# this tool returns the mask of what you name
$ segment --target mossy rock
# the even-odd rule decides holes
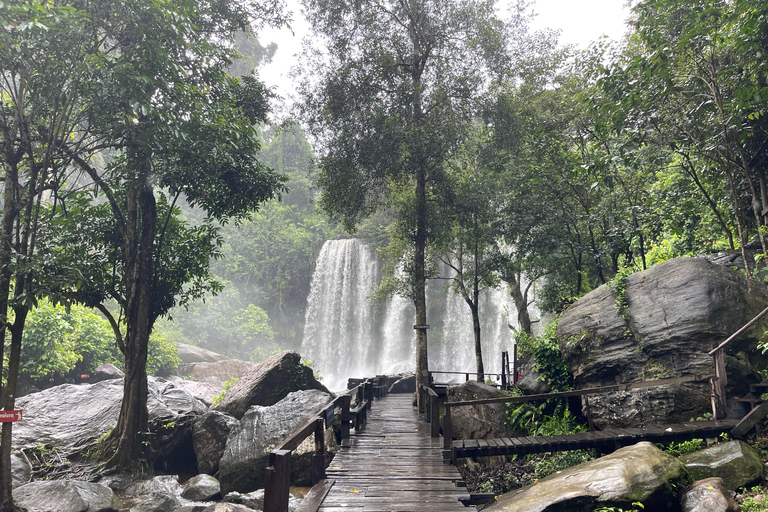
[[[763,464],[758,452],[748,444],[741,441],[731,441],[712,446],[702,450],[685,455],[680,458],[693,478],[697,480],[713,477],[721,477],[726,488],[734,490],[747,485],[759,479],[763,473]]]

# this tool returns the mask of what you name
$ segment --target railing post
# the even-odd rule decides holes
[[[435,393],[429,394],[430,412],[431,437],[435,438],[439,438],[439,432],[440,428],[439,423],[439,401],[438,397]]]
[[[325,452],[325,437],[324,439],[325,430],[324,419],[318,418],[315,424],[315,430],[314,434],[315,442],[315,452],[313,459],[312,483],[313,485],[324,479],[326,475],[325,471],[326,467]]]
[[[426,402],[425,404],[426,394],[425,387],[422,383],[417,390],[418,394],[418,410],[419,414],[425,413],[426,409]]]
[[[351,396],[348,394],[341,396],[341,432],[342,446],[345,447],[345,440],[349,439],[350,435],[350,410]],[[347,441],[346,445],[348,446],[348,441]]]
[[[725,389],[727,384],[727,377],[725,365],[724,349],[716,350],[713,355],[715,370],[715,376],[711,381],[712,407],[714,420],[725,418],[726,408],[726,393]]]
[[[501,375],[501,384],[503,390],[507,387],[507,377],[506,373],[507,364],[506,366],[508,353],[505,351],[502,352]]]
[[[452,435],[451,412],[451,408],[450,403],[446,402],[445,407],[445,411],[443,427],[444,445],[444,450],[451,450],[452,442]]]
[[[516,385],[518,380],[518,351],[516,343],[513,348],[513,363],[512,367],[513,375],[513,379],[512,381],[513,385]]]
[[[290,480],[290,461],[291,451],[287,450],[278,450],[270,454],[270,465],[267,469],[264,502],[264,512],[288,512]]]

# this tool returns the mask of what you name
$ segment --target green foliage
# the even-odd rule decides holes
[[[740,512],[768,512],[768,497],[761,486],[755,486],[748,490],[750,495],[744,497],[741,503]]]
[[[637,270],[633,267],[625,267],[618,271],[612,280],[605,284],[615,293],[615,306],[620,315],[627,321],[629,320],[629,316],[627,310],[629,306],[627,295],[627,278]]]
[[[588,461],[594,458],[590,452],[586,450],[574,450],[570,451],[555,453],[536,460],[532,463],[535,469],[536,478],[540,479],[557,472]]]
[[[694,452],[702,449],[706,447],[706,443],[705,439],[696,438],[679,442],[671,442],[665,446],[661,445],[660,446],[664,451],[676,457],[685,454]]]
[[[174,342],[163,337],[163,336],[153,333],[150,337],[148,346],[147,371],[148,375],[169,376],[176,373],[180,361],[178,350]]]
[[[594,512],[639,512],[645,509],[644,505],[639,502],[634,502],[631,504],[632,508],[630,509],[626,509],[619,507],[602,507],[594,510]]]
[[[552,321],[540,336],[536,337],[531,336],[521,331],[515,332],[515,341],[517,345],[519,358],[523,361],[530,360],[533,364],[533,369],[540,374],[539,379],[548,383],[553,391],[567,391],[572,389],[572,375],[560,348],[557,336],[557,321]]]
[[[218,405],[224,398],[228,390],[239,380],[237,377],[233,377],[224,382],[224,389],[219,393],[212,398],[212,406]]]

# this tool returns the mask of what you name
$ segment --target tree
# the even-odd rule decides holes
[[[118,286],[98,288],[118,301],[126,332],[123,337],[116,319],[112,323],[125,359],[124,397],[119,418],[108,442],[116,447],[108,465],[129,468],[140,462],[144,454],[141,433],[148,430],[146,366],[148,341],[155,320],[171,307],[189,274],[179,265],[179,274],[167,277],[163,250],[170,242],[168,234],[175,202],[183,195],[190,204],[200,206],[217,219],[241,218],[282,189],[282,178],[256,160],[259,144],[254,125],[266,121],[269,94],[261,83],[250,77],[232,78],[224,73],[233,55],[230,42],[238,30],[249,30],[250,20],[278,22],[282,19],[272,5],[256,5],[253,12],[238,4],[207,4],[189,0],[170,4],[148,0],[115,3],[106,1],[86,4],[88,19],[98,22],[93,50],[85,57],[91,76],[77,92],[80,102],[88,107],[88,126],[93,137],[111,150],[111,160],[105,169],[97,167],[92,160],[75,154],[72,159],[103,194],[112,217],[112,238],[105,238],[104,247],[110,247],[108,263],[118,270]],[[188,257],[195,258],[200,254],[189,251]],[[158,214],[158,194],[162,205]]]
[[[301,88],[304,99],[303,114],[311,132],[322,147],[318,183],[322,191],[320,206],[334,218],[340,220],[350,229],[385,203],[391,185],[407,185],[413,192],[413,212],[399,211],[398,216],[407,223],[412,250],[410,294],[416,307],[417,348],[416,353],[417,385],[425,383],[428,375],[426,297],[426,249],[431,236],[428,203],[433,185],[443,179],[445,162],[464,138],[478,107],[478,99],[506,62],[504,26],[497,17],[492,0],[375,0],[362,2],[306,0],[304,6],[316,38],[327,46],[327,52],[319,52],[314,60],[307,55],[309,72]]]
[[[709,0],[693,4],[676,0],[647,0],[636,5],[633,10],[635,30],[630,44],[603,86],[615,99],[614,116],[620,127],[636,135],[637,140],[676,152],[675,165],[685,174],[712,212],[720,228],[728,238],[731,248],[735,246],[732,230],[735,225],[742,258],[750,276],[752,267],[745,252],[750,232],[756,233],[765,254],[766,244],[763,234],[768,204],[765,163],[768,159],[768,127],[764,114],[764,98],[768,91],[766,84],[766,2]],[[721,183],[727,184],[727,208],[719,201]]]

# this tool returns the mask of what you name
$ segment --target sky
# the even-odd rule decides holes
[[[626,0],[536,0],[534,10],[538,15],[532,25],[533,29],[551,28],[561,30],[561,42],[572,44],[585,48],[593,41],[605,34],[614,40],[619,39],[626,30],[625,21],[629,14],[629,8],[625,6]],[[293,11],[292,33],[287,29],[276,30],[267,28],[258,34],[261,43],[265,45],[271,42],[277,43],[278,48],[272,63],[262,68],[259,74],[261,79],[288,102],[294,91],[291,80],[288,75],[292,66],[297,63],[295,56],[301,50],[301,40],[308,31],[308,24],[302,17],[298,0],[288,0],[289,9]]]

